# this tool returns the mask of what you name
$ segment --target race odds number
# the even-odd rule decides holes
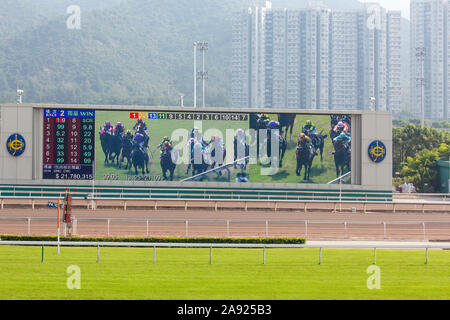
[[[43,137],[44,141],[43,146],[43,179],[76,180],[92,180],[94,171],[95,141],[95,110],[44,109]]]

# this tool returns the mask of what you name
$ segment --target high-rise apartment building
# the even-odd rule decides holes
[[[387,48],[386,46],[387,54],[387,76],[386,80],[387,96],[387,107],[394,113],[399,113],[402,109],[402,95],[401,74],[402,70],[401,53],[401,11],[389,11],[387,14]]]
[[[390,90],[389,83],[400,84],[400,72],[390,72],[389,66],[395,64],[396,69],[400,63],[399,52],[393,49],[400,48],[400,19],[395,19],[395,13],[388,13],[377,4],[365,4],[364,10],[354,11],[332,11],[321,4],[313,4],[308,8],[302,10],[272,9],[270,4],[261,9],[263,18],[258,20],[253,16],[255,8],[250,8],[247,14],[254,23],[260,23],[257,28],[262,34],[256,35],[256,29],[233,23],[233,66],[239,64],[249,56],[257,56],[261,58],[258,63],[264,64],[264,72],[257,73],[265,79],[249,78],[249,74],[244,71],[233,72],[233,107],[254,107],[308,109],[364,109],[370,107],[371,101],[375,109],[384,110],[388,108],[388,98],[396,102],[401,101],[401,91]],[[241,82],[247,80],[254,85],[264,83],[264,97],[256,103],[251,103],[257,99],[240,98],[258,94],[252,90],[246,91]],[[260,46],[254,44],[251,48],[247,45],[239,46],[242,42],[247,43],[249,37],[254,39],[257,35]],[[235,13],[235,20],[243,21],[243,12]],[[263,52],[258,47],[264,47]]]
[[[411,58],[411,110],[414,116],[421,117],[422,113],[422,103],[424,110],[424,115],[426,119],[440,120],[449,118],[448,108],[449,102],[448,98],[449,92],[449,58],[448,51],[450,43],[448,28],[449,23],[448,4],[446,0],[411,0],[411,46],[410,50]],[[422,95],[421,80],[424,80],[424,89]]]

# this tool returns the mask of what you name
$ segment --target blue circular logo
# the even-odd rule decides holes
[[[11,155],[14,157],[17,157],[23,154],[25,150],[26,146],[26,144],[25,140],[23,136],[19,134],[12,134],[7,140],[6,146],[9,153]]]
[[[387,151],[386,147],[384,143],[378,140],[372,142],[369,146],[368,151],[369,157],[373,162],[378,163],[382,162],[385,158],[387,153]]]

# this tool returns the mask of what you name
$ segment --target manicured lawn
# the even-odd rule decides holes
[[[153,264],[153,248],[144,249],[124,248],[100,248],[100,263],[97,263],[97,248],[61,248],[61,254],[57,255],[56,248],[45,247],[45,262],[41,263],[41,247],[1,247],[0,248],[0,299],[209,299],[409,299],[450,299],[450,251],[433,250],[429,252],[429,264],[425,266],[425,255],[423,250],[412,251],[402,250],[377,250],[377,264],[381,272],[381,290],[370,290],[366,287],[369,275],[366,271],[373,261],[373,250],[351,250],[323,249],[322,254],[322,265],[318,265],[318,249],[266,249],[266,264],[262,265],[263,253],[261,249],[213,249],[213,264],[209,265],[209,249],[157,249],[156,264]],[[77,265],[81,271],[81,290],[69,290],[66,285],[69,275],[65,272],[70,265]]]

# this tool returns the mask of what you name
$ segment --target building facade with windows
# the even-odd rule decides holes
[[[255,26],[251,28],[240,22],[245,20],[243,11],[235,13],[233,24],[233,66],[240,66],[240,70],[232,74],[233,107],[302,109],[361,110],[371,107],[377,110],[391,110],[388,99],[394,102],[392,110],[398,110],[401,99],[401,89],[391,90],[390,84],[399,86],[400,78],[399,66],[401,62],[399,55],[401,43],[400,34],[400,19],[396,19],[396,13],[388,12],[377,4],[365,4],[364,9],[356,11],[333,11],[321,4],[313,4],[303,10],[273,9],[269,3],[259,9],[260,18],[254,14],[257,7],[250,8],[246,14]],[[256,74],[252,68],[245,69],[243,63],[249,57],[258,57],[258,65],[264,70]],[[243,81],[249,81],[254,86],[265,87],[261,96],[261,91],[247,90],[241,85]],[[259,44],[247,45],[249,38],[258,40]],[[390,66],[395,67],[391,72]],[[254,61],[248,64],[253,65]]]

